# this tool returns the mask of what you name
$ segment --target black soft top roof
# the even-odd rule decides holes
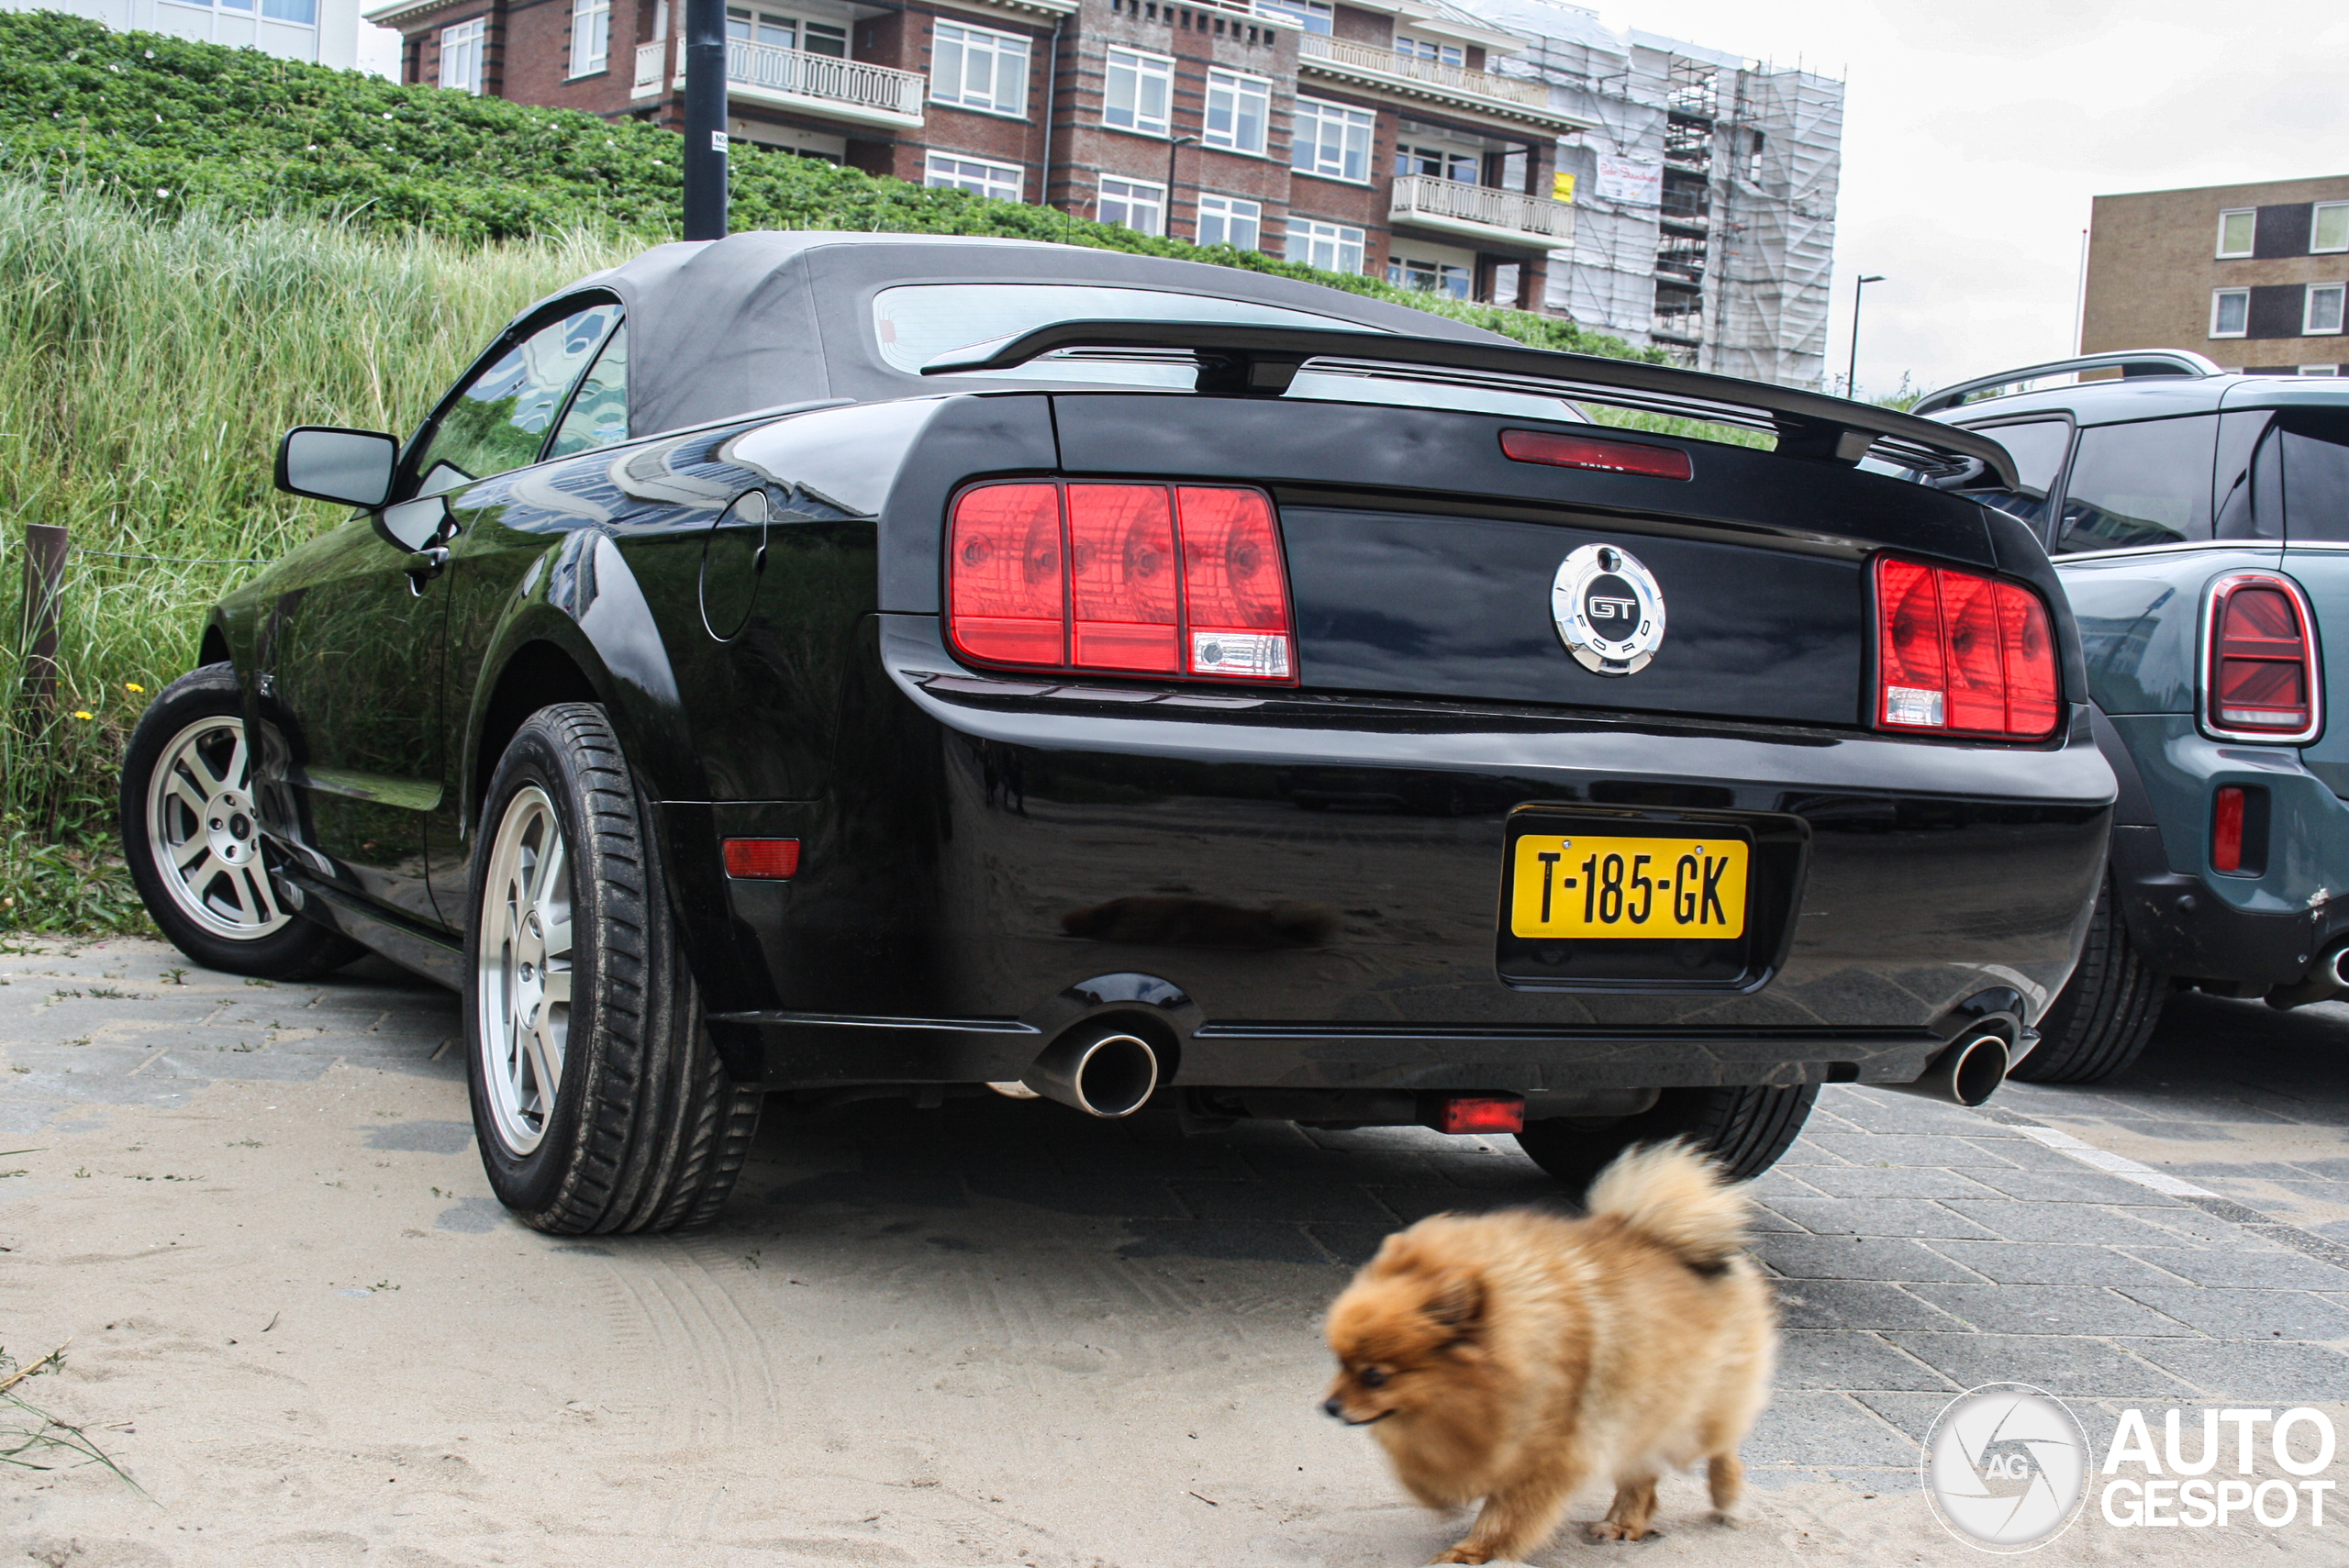
[[[589,289],[617,294],[628,313],[630,429],[640,437],[829,398],[865,402],[938,394],[953,388],[884,360],[874,325],[873,296],[888,287],[926,284],[1074,284],[1156,290],[1285,308],[1329,319],[1330,328],[1100,320],[1058,324],[963,352],[948,373],[1013,367],[1062,347],[1186,351],[1227,365],[1294,364],[1324,354],[1368,365],[1401,365],[1420,378],[1491,385],[1771,432],[1782,455],[1851,465],[1868,454],[1924,473],[1952,473],[1976,462],[2011,480],[2011,459],[1996,441],[1960,428],[1847,400],[1658,364],[1535,350],[1445,317],[1301,281],[1230,267],[1025,240],[929,235],[748,231],[717,241],[668,243],[558,292],[525,316]],[[1074,369],[1066,385],[1089,384]]]
[[[945,389],[882,360],[873,327],[872,295],[905,284],[973,282],[1081,284],[1147,288],[1309,311],[1363,327],[1467,343],[1501,344],[1509,340],[1441,316],[1292,279],[1211,264],[1016,239],[926,235],[750,231],[718,240],[667,243],[564,288],[526,315],[586,289],[606,289],[620,297],[629,320],[630,420],[638,435],[673,429],[783,405],[826,398],[865,400],[937,394]]]

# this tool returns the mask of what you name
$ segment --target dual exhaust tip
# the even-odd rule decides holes
[[[1120,1026],[1077,1028],[1048,1046],[1017,1081],[989,1084],[997,1092],[1015,1098],[1045,1097],[1097,1118],[1126,1118],[1143,1107],[1158,1086],[1162,1071],[1157,1051],[1148,1041]]]
[[[1119,1118],[1141,1109],[1157,1088],[1162,1072],[1158,1052],[1145,1039],[1123,1028],[1111,1026],[1073,1030],[1042,1051],[1018,1081],[990,1084],[996,1091],[1016,1098],[1046,1097],[1097,1118]],[[1878,1086],[1969,1107],[1985,1104],[2004,1083],[2012,1058],[2005,1039],[1986,1031],[1944,1049],[1915,1083]]]

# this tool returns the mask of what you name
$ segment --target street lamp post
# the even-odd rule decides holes
[[[1846,396],[1856,399],[1856,365],[1861,306],[1865,284],[1887,280],[1883,275],[1862,275],[1856,280],[1854,296],[1854,319],[1849,366],[1847,370]]]
[[[1196,143],[1199,139],[1186,135],[1170,139],[1165,205],[1162,224],[1163,237],[1173,239],[1176,165],[1176,158],[1181,146]]]
[[[689,240],[716,240],[728,234],[727,72],[725,0],[685,0],[685,64],[684,174],[684,238]]]

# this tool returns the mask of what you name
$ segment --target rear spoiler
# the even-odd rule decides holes
[[[1188,350],[1199,361],[1198,391],[1224,395],[1280,396],[1304,364],[1332,372],[1409,373],[1413,378],[1561,396],[1632,410],[1749,428],[1776,435],[1778,454],[1850,466],[1866,456],[1932,477],[1990,469],[2011,489],[2020,483],[2006,449],[1985,436],[1866,404],[1670,366],[1504,344],[1431,339],[1380,332],[1208,323],[1096,320],[1062,322],[942,354],[921,366],[924,376],[1010,368],[1063,350]]]

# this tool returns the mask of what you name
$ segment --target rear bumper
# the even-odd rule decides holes
[[[1066,1024],[1106,1010],[1154,1018],[1182,1085],[1516,1090],[1524,1093],[1826,1080],[1908,1082],[1989,995],[2027,1025],[2069,976],[2103,862],[2113,782],[2082,720],[2054,751],[1901,742],[1847,732],[1663,722],[1474,704],[983,681],[955,669],[928,616],[874,618],[860,689],[847,693],[831,799],[667,806],[674,857],[710,866],[718,837],[764,833],[803,840],[802,874],[789,884],[704,880],[685,916],[718,1042],[738,1076],[779,1087],[1011,1079]],[[1807,824],[1809,846],[1782,964],[1755,989],[1520,989],[1495,973],[1503,830],[1509,811],[1533,804],[1644,814],[1777,814]]]
[[[2199,734],[2192,715],[2135,715],[2111,719],[2143,783],[2147,811],[2157,825],[2121,825],[2113,830],[2112,863],[2132,941],[2147,962],[2172,975],[2264,988],[2299,982],[2326,950],[2349,934],[2349,806],[2302,764],[2297,749],[2214,742]],[[2219,874],[2210,869],[2209,843],[2214,792],[2230,784],[2263,791],[2266,800],[2264,853],[2257,875]]]

